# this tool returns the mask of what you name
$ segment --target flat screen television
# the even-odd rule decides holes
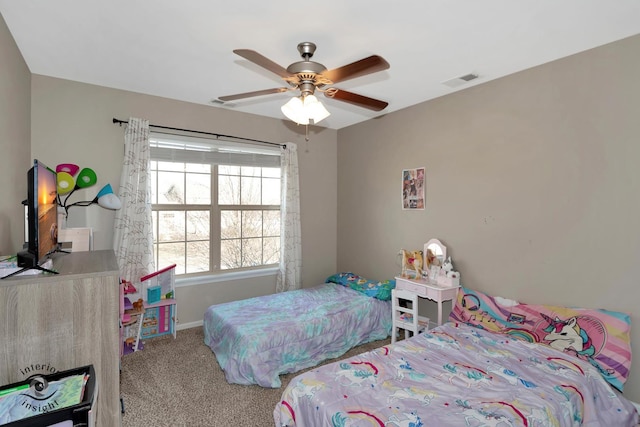
[[[36,256],[35,264],[42,264],[50,254],[54,252],[57,248],[57,173],[38,160],[34,160],[34,166],[28,171],[28,201],[29,219],[29,230],[28,251]]]
[[[27,201],[27,225],[28,231],[27,250],[18,253],[18,266],[24,268],[4,277],[8,277],[30,269],[37,269],[53,273],[56,273],[41,266],[58,248],[57,236],[58,232],[57,221],[57,176],[55,171],[36,159],[32,168],[28,170]]]

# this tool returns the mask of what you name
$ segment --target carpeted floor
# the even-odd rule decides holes
[[[246,386],[227,383],[212,351],[205,345],[202,328],[193,328],[177,332],[177,338],[163,337],[147,341],[144,350],[122,357],[121,392],[124,402],[123,427],[183,427],[216,427],[220,426],[251,427],[274,426],[273,411],[286,385],[297,373],[280,376],[283,386],[279,389],[267,389],[256,385]],[[388,339],[362,345],[347,352],[342,358],[349,357],[389,343]]]

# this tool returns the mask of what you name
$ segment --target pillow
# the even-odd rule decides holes
[[[533,305],[521,303],[503,305],[495,298],[477,291],[461,287],[449,319],[454,322],[458,322],[495,332],[507,334],[515,338],[544,344],[588,361],[597,368],[605,380],[621,392],[629,374],[631,362],[630,331],[630,316],[624,313],[600,309],[575,308],[546,305]]]
[[[346,272],[342,273],[337,273],[325,279],[327,283],[333,283],[347,287],[371,297],[386,301],[391,300],[391,290],[395,288],[395,280],[386,280],[379,282],[372,281],[361,277],[350,272]]]
[[[514,300],[508,299],[499,296],[495,296],[497,297],[494,297],[497,303],[502,306],[508,307],[515,306],[519,304],[519,302]]]

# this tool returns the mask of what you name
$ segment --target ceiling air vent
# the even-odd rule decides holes
[[[441,83],[452,88],[455,88],[463,85],[473,80],[478,78],[477,74],[470,73],[459,77],[457,77],[443,82]]]
[[[234,107],[237,105],[231,102],[226,102],[219,99],[212,99],[210,102],[211,104],[219,106]]]

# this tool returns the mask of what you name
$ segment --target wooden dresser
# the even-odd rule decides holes
[[[97,403],[93,405],[97,413],[97,425],[101,427],[121,426],[119,382],[119,271],[113,250],[96,251],[55,254],[53,268],[61,274],[54,275],[35,275],[11,277],[0,281],[0,385],[21,381],[36,373],[45,374],[93,364],[96,372],[98,388]]]

